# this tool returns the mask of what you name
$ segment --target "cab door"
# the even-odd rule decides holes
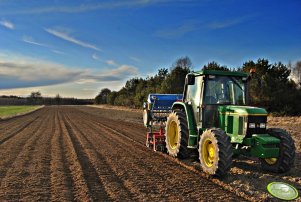
[[[222,84],[220,81],[219,77],[214,75],[207,75],[204,77],[203,88],[203,98],[201,102],[201,115],[202,121],[201,119],[202,125],[201,123],[203,129],[204,128],[218,127],[218,95],[224,94],[220,92],[222,92]]]
[[[187,91],[185,101],[191,105],[194,115],[195,120],[197,127],[201,127],[202,123],[202,119],[201,106],[203,82],[203,76],[196,76],[195,79],[195,84],[193,85],[188,85],[187,87]]]

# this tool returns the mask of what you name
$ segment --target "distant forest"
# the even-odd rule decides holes
[[[86,99],[68,98],[64,98],[59,95],[57,95],[54,97],[43,97],[41,93],[38,91],[36,92],[32,92],[28,97],[24,98],[25,97],[11,96],[0,96],[0,105],[82,105],[93,104],[95,100],[91,99]]]
[[[264,107],[271,113],[278,115],[301,115],[301,60],[295,64],[290,63],[286,65],[280,62],[272,64],[266,59],[259,59],[256,61],[246,61],[241,67],[235,68],[231,68],[221,65],[216,62],[210,62],[201,69],[209,69],[229,71],[240,71],[249,73],[250,69],[256,69],[256,76],[258,79],[251,80],[250,87],[250,100],[249,105],[253,106]],[[125,86],[118,91],[112,91],[108,88],[103,88],[95,98],[95,104],[107,104],[123,106],[127,106],[135,108],[142,108],[142,103],[146,100],[149,93],[174,93],[179,94],[183,93],[184,82],[186,74],[193,71],[191,60],[187,57],[182,57],[177,60],[169,69],[165,68],[159,68],[157,74],[152,76],[148,76],[145,78],[132,78],[125,82]],[[195,71],[201,70],[200,68]]]

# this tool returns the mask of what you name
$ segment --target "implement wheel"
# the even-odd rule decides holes
[[[150,126],[151,119],[151,115],[149,110],[145,109],[143,111],[143,120],[144,126],[148,127],[149,126]]]
[[[215,176],[220,177],[224,176],[230,169],[232,164],[232,157],[233,153],[232,146],[230,141],[230,137],[222,130],[217,128],[213,128],[207,130],[201,135],[199,143],[199,157],[201,165],[203,171],[207,173]]]
[[[183,159],[188,157],[188,148],[187,150],[189,132],[188,130],[186,114],[182,111],[174,111],[168,116],[166,124],[166,148],[169,155]]]
[[[279,147],[280,151],[279,156],[278,158],[270,158],[260,159],[262,168],[264,170],[273,172],[277,173],[281,173],[289,171],[294,165],[295,151],[295,147],[294,142],[289,133],[286,131],[282,129],[276,128],[270,128],[266,130],[268,134],[279,139],[280,139],[280,143]]]

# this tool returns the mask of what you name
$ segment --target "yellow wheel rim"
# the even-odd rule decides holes
[[[277,158],[266,158],[264,159],[266,162],[267,163],[270,165],[272,165],[276,163],[277,162]]]
[[[211,140],[210,139],[206,139],[203,144],[202,147],[202,158],[204,162],[207,167],[212,167],[214,163],[216,153],[215,155],[215,148]]]
[[[168,141],[168,143],[171,149],[173,149],[173,150],[177,148],[178,143],[178,139],[179,135],[178,132],[178,127],[176,122],[174,121],[172,121],[169,125],[168,130],[168,134],[167,132],[168,138],[169,143]]]

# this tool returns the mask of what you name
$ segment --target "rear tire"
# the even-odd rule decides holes
[[[222,130],[218,128],[211,128],[213,129],[208,129],[201,135],[199,143],[199,157],[201,166],[204,172],[214,176],[221,177],[225,175],[230,169],[232,165],[232,161],[233,151],[231,141],[229,136]]]
[[[294,166],[295,152],[295,147],[294,142],[289,133],[286,131],[282,129],[276,128],[270,128],[266,130],[268,134],[279,139],[280,139],[280,143],[279,148],[280,150],[279,157],[277,158],[260,159],[261,163],[261,166],[263,170],[269,171],[277,173],[282,173],[287,172]]]
[[[185,112],[181,111],[174,111],[167,117],[166,127],[165,131],[166,131],[165,139],[166,143],[166,147],[167,151],[170,156],[177,157],[181,159],[184,159],[188,157],[188,147],[187,149],[188,143],[189,133],[187,124],[187,120]]]

